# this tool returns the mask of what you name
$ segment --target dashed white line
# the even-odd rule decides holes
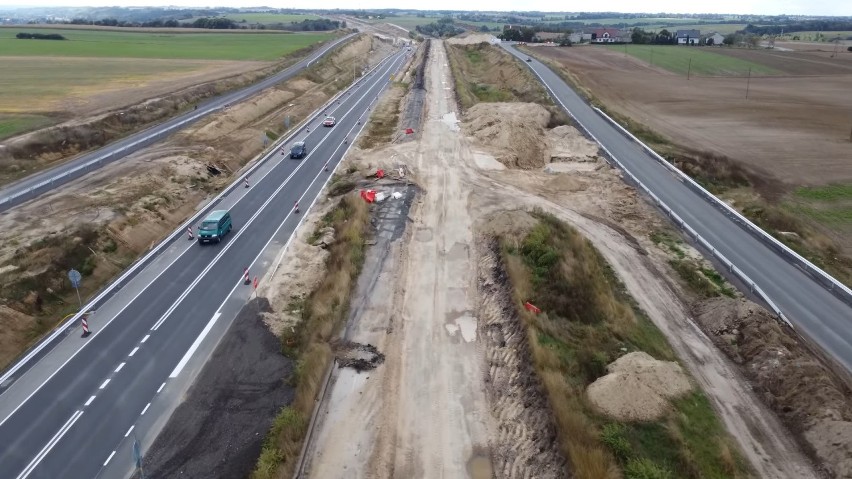
[[[116,453],[116,452],[114,449],[104,463],[103,466],[107,466]]]
[[[151,403],[149,402],[142,411],[140,415],[144,415],[150,407]]]
[[[129,354],[128,356],[132,358],[139,349],[139,347],[135,347]]]
[[[107,386],[110,381],[109,377],[108,379],[105,380],[99,388],[100,389],[102,390],[103,389]]]
[[[17,477],[17,479],[24,479],[29,476],[38,465],[50,451],[61,439],[79,418],[84,412],[78,409],[72,416],[53,437],[48,443],[35,457]]]
[[[135,425],[132,425],[125,434],[124,437],[128,437],[134,429]]]
[[[96,397],[97,396],[93,395],[86,401],[84,405],[87,406],[89,406],[93,401]]]
[[[114,372],[116,373],[120,372],[120,370],[124,367],[126,363],[124,362],[123,362],[118,365]]]
[[[145,336],[144,337],[141,341],[141,343],[145,343],[148,339],[150,336],[150,334],[149,334]]]
[[[166,382],[162,383],[160,387],[158,388],[157,393],[158,395],[165,386],[167,384],[165,383]]]

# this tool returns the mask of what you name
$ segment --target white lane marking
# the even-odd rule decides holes
[[[140,414],[140,415],[144,415],[150,407],[151,403],[147,403],[145,407]]]
[[[212,328],[215,323],[221,315],[218,311],[207,324],[171,373],[169,378],[176,378],[194,353],[200,345],[200,344]]]
[[[141,343],[144,343],[149,339],[150,335],[151,334],[147,334],[146,337],[145,335],[141,341]]]
[[[175,230],[172,234],[158,244],[158,246],[125,272],[105,290],[86,305],[89,310],[92,305],[96,304],[115,289],[115,285],[119,285],[139,268],[147,265],[147,261],[156,255],[160,254],[160,250],[165,248],[190,225],[195,221],[194,217]],[[43,348],[77,321],[75,320],[54,331],[48,339],[43,341],[20,361],[16,363],[0,377],[1,384],[13,376],[22,367],[38,354]],[[265,164],[272,156],[271,152],[266,158],[260,160],[246,172],[244,176],[248,176]],[[216,203],[235,191],[227,188],[211,200],[208,204]],[[8,416],[0,422],[0,427],[5,422],[47,382],[46,380],[38,389],[29,396]],[[334,43],[318,53],[315,59],[319,58],[329,50],[349,38],[344,36],[340,41]],[[156,281],[158,275],[143,287],[140,292],[131,301],[135,300],[143,291]],[[190,248],[188,247],[179,253],[178,257],[168,265],[166,269],[179,259]],[[349,92],[361,86],[357,84],[351,84],[343,93]],[[296,138],[297,132],[293,132],[282,144],[282,145]],[[274,170],[274,166],[261,176],[261,180]],[[104,327],[108,326],[120,312],[106,323]],[[104,328],[100,328],[93,337],[98,335]],[[240,201],[245,197],[245,193],[236,200]],[[65,366],[70,359],[62,364],[59,369]],[[93,341],[89,340],[80,349]],[[376,65],[374,69],[379,68],[381,63]],[[242,181],[242,177],[234,183]],[[315,111],[311,116],[317,116]]]
[[[193,281],[172,304],[167,310],[150,329],[156,331],[166,320],[180,304],[202,280],[207,273],[217,264],[219,260],[233,245],[237,244],[237,239],[248,230],[248,228],[267,207],[283,189],[301,168],[306,164],[314,152],[318,151],[320,145],[330,138],[330,135],[325,135],[317,144],[306,157],[294,170],[287,178],[266,200],[245,223],[244,225],[219,253],[207,265],[196,277]],[[365,90],[368,90],[355,101],[356,105],[366,97],[371,94],[370,91],[379,83],[375,83],[370,87]],[[351,109],[341,116],[342,119],[347,117],[354,111]]]
[[[102,390],[103,389],[107,386],[110,381],[109,377],[108,379],[105,380],[99,388],[100,389]]]
[[[124,362],[123,362],[118,365],[114,372],[116,373],[120,372],[120,370],[124,367],[126,363]]]
[[[164,381],[159,388],[158,387],[157,394],[159,394],[165,386],[166,384]]]
[[[29,476],[38,465],[50,451],[67,432],[84,412],[78,409],[71,417],[53,437],[47,444],[33,459],[21,473],[17,477],[17,479],[24,479]]]
[[[114,449],[109,456],[103,464],[103,466],[107,466],[116,453],[116,452]]]
[[[131,425],[131,426],[125,434],[124,436],[125,438],[129,436],[135,427],[135,425]]]
[[[139,347],[135,347],[129,354],[128,356],[132,358],[139,349]]]
[[[96,397],[97,396],[93,395],[85,402],[84,406],[88,406],[93,402]]]

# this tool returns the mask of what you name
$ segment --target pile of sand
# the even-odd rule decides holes
[[[576,128],[566,125],[562,125],[546,131],[546,135],[550,148],[550,162],[583,162],[596,163],[600,161],[598,156],[599,148],[596,143],[584,137]]]
[[[634,352],[622,356],[607,367],[609,374],[599,379],[587,387],[587,397],[601,412],[619,420],[630,421],[649,421],[661,417],[668,409],[668,400],[681,396],[692,389],[691,383],[679,364],[674,362],[660,361],[643,352]]]
[[[550,160],[550,152],[545,132],[550,119],[550,113],[540,105],[532,103],[479,103],[470,108],[466,114],[462,127],[465,134],[473,138],[476,143],[509,168],[535,169],[544,167]]]
[[[471,33],[470,34],[453,37],[446,40],[447,43],[459,45],[469,45],[478,44],[483,42],[493,44],[499,41],[493,34]]]
[[[763,399],[784,421],[793,432],[801,432],[803,438],[811,447],[821,465],[831,470],[835,477],[852,478],[852,400],[843,384],[808,350],[798,341],[793,332],[779,324],[772,314],[757,304],[744,299],[718,298],[702,302],[694,308],[695,317],[701,327],[719,348],[741,367],[746,376],[755,383]]]

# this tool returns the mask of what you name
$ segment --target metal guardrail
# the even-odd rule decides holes
[[[209,202],[141,258],[134,262],[119,278],[112,282],[93,299],[88,301],[80,311],[56,327],[51,334],[40,341],[27,352],[24,357],[12,364],[0,377],[0,384],[4,384],[22,367],[40,353],[43,349],[61,336],[87,312],[95,310],[96,306],[109,298],[122,286],[135,277],[141,269],[148,264],[168,246],[185,233],[186,229],[196,222],[213,208],[223,198],[243,183],[244,179],[248,177],[270,159],[275,157],[275,152],[280,146],[293,140],[301,131],[305,124],[312,122],[324,116],[323,111],[334,105],[339,98],[360,84],[397,52],[386,56],[365,74],[360,77],[345,89],[341,91],[313,112],[295,127],[287,136],[272,143],[266,152],[260,154],[260,160],[256,162]]]
[[[231,102],[240,100],[240,90],[216,99],[222,104],[204,111],[195,113],[159,131],[132,142],[112,152],[100,155],[84,163],[50,177],[26,189],[7,195],[0,200],[0,211],[13,206],[9,203],[26,201],[36,196],[47,186],[53,187],[56,182],[66,179],[74,179],[103,166],[105,162],[109,163],[123,156],[128,149],[133,150],[150,145],[173,133],[185,125],[224,108]],[[314,61],[352,36],[343,37],[316,54],[314,59],[309,58],[306,64],[306,68]],[[247,97],[254,93],[247,93]],[[245,88],[251,89],[254,85]]]
[[[615,155],[611,153],[601,141],[576,118],[539,74],[530,66],[531,70],[548,91],[550,95],[588,136],[593,139],[613,162],[644,192],[680,227],[696,241],[713,254],[730,272],[738,277],[749,287],[750,291],[762,298],[778,317],[793,329],[793,326],[773,300],[749,277],[738,267],[729,260],[708,241],[698,234],[696,230],[687,223],[636,177],[625,166]]]
[[[699,193],[707,200],[721,209],[742,227],[781,254],[788,260],[796,264],[809,273],[824,287],[847,303],[852,304],[852,290],[781,242],[735,210],[734,208],[711,193],[691,178],[654,151],[599,108],[593,107],[597,112],[615,126],[624,134],[640,145],[660,163],[677,176],[691,188]]]

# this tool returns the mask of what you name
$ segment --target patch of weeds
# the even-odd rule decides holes
[[[658,246],[664,246],[669,251],[676,255],[680,259],[685,259],[686,254],[680,245],[683,244],[681,240],[673,235],[666,231],[656,230],[650,236],[651,241]]]
[[[801,198],[812,200],[825,201],[834,201],[848,199],[852,199],[852,183],[846,184],[833,184],[817,187],[800,187],[795,190],[795,195]]]
[[[547,394],[554,417],[561,450],[568,459],[576,477],[607,477],[619,470],[628,478],[721,478],[716,473],[722,461],[710,461],[695,441],[707,441],[709,445],[699,446],[716,452],[716,457],[739,457],[736,451],[727,447],[727,435],[715,418],[713,410],[699,392],[672,403],[672,411],[657,421],[629,423],[614,422],[604,417],[584,399],[587,386],[606,373],[606,366],[626,352],[643,351],[658,359],[675,361],[675,355],[664,336],[644,314],[610,267],[590,243],[575,230],[550,215],[537,211],[532,214],[539,221],[521,237],[499,237],[502,264],[509,277],[518,314],[525,326],[533,364]],[[726,477],[741,478],[750,476],[747,465],[738,458]],[[696,423],[709,426],[707,432],[685,425],[683,417],[697,416]],[[530,313],[520,306],[528,300],[543,310],[540,314]],[[658,243],[675,243],[672,237],[660,234],[654,237]],[[688,400],[699,401],[694,411],[689,410]]]
[[[709,298],[719,296],[720,292],[716,284],[705,276],[702,272],[702,268],[693,260],[677,260],[673,259],[668,262],[675,271],[692,291],[705,298]]]

